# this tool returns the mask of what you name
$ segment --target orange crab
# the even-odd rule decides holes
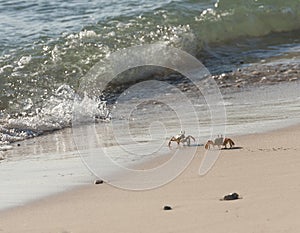
[[[231,148],[235,145],[235,144],[232,139],[228,138],[223,138],[222,134],[221,137],[217,137],[214,141],[210,140],[209,139],[205,145],[205,149],[207,149],[207,150],[211,148],[211,147],[218,146],[219,148],[220,149],[223,145],[226,149],[228,144],[230,149]]]

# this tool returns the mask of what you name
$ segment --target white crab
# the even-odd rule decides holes
[[[192,138],[195,142],[195,138],[193,136],[189,135],[186,138],[185,133],[185,131],[181,131],[179,135],[178,133],[177,135],[172,137],[169,141],[168,146],[170,147],[172,141],[178,142],[177,143],[179,146],[179,143],[183,143],[181,144],[187,143],[187,145],[191,145],[190,144]]]

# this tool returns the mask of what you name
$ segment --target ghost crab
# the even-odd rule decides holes
[[[214,141],[210,140],[209,139],[205,145],[205,149],[207,149],[207,150],[211,148],[212,147],[218,146],[219,149],[221,149],[221,146],[224,146],[226,150],[227,149],[227,145],[229,144],[229,148],[232,148],[235,144],[232,139],[228,138],[223,138],[223,136],[219,137],[219,134],[218,136]]]
[[[172,137],[169,141],[168,145],[170,148],[171,144],[172,141],[177,142],[178,146],[181,142],[182,144],[187,143],[187,145],[190,145],[191,141],[191,138],[194,142],[195,140],[195,138],[193,136],[189,135],[186,137],[185,135],[185,131],[181,131],[179,135],[178,133],[177,135]]]

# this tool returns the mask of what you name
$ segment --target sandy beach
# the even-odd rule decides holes
[[[300,7],[299,0],[248,1],[243,5],[238,1],[222,0],[214,1],[206,0],[192,1],[188,0],[108,1],[8,1],[0,1],[1,20],[0,47],[0,233],[261,233],[299,233],[300,198],[300,143]],[[203,148],[207,140],[213,140],[221,135],[229,137],[236,143],[234,148],[208,151]],[[237,192],[240,198],[228,201],[222,197]],[[188,144],[191,138],[192,146],[175,145],[178,139]],[[103,179],[102,184],[94,184],[95,179]],[[168,148],[168,141],[173,137],[172,147]]]
[[[300,137],[300,125],[262,134],[233,137],[237,145],[243,149],[222,150],[220,157],[213,168],[207,175],[200,177],[198,171],[204,152],[203,147],[199,147],[198,151],[189,167],[174,181],[157,189],[146,191],[127,191],[118,189],[106,184],[95,185],[91,184],[77,189],[56,195],[19,207],[0,212],[0,232],[25,232],[36,233],[47,232],[51,233],[126,232],[134,233],[139,232],[204,232],[208,233],[227,232],[241,232],[245,233],[262,232],[299,232],[300,226],[298,219],[300,212],[299,198],[300,188],[299,182],[300,174],[300,159],[299,155],[300,149],[298,141]],[[232,192],[238,192],[243,199],[231,201],[219,201],[223,196]],[[165,205],[171,206],[172,210],[162,210]]]

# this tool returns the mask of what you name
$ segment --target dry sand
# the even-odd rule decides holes
[[[300,232],[300,223],[298,219],[300,215],[300,148],[299,144],[300,134],[300,126],[262,134],[233,137],[237,145],[244,149],[223,150],[216,164],[208,174],[202,177],[198,175],[199,166],[205,150],[200,146],[194,159],[186,171],[172,182],[158,189],[147,191],[126,191],[114,188],[106,184],[94,185],[88,185],[79,189],[63,193],[20,207],[4,211],[0,215],[0,232],[61,233],[92,233],[105,232],[126,233],[149,232],[153,233],[200,232],[210,233],[239,232],[247,233],[270,232],[274,233],[279,232]],[[220,201],[219,199],[231,192],[237,192],[241,195],[242,199],[231,201]],[[167,212],[162,209],[164,205],[170,205],[173,209]]]

